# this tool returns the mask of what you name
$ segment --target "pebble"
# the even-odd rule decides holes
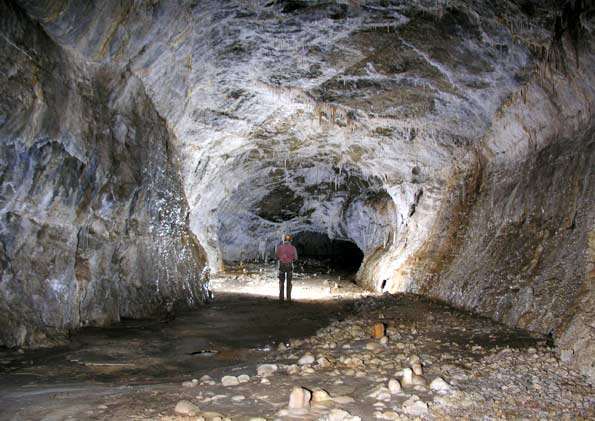
[[[279,368],[277,364],[262,364],[257,367],[257,375],[262,376],[268,376],[278,371]]]
[[[297,386],[293,388],[289,398],[289,403],[288,408],[291,410],[301,410],[310,408],[310,402],[312,395],[311,391],[301,387]]]
[[[239,383],[246,383],[250,381],[250,376],[246,374],[241,374],[243,375],[238,376],[238,379]]]
[[[328,416],[328,421],[342,421],[347,419],[347,418],[351,416],[352,415],[348,412],[344,410],[335,408],[331,410]]]
[[[232,386],[239,385],[240,382],[236,376],[232,376],[229,375],[222,377],[221,382],[223,385],[224,386]]]
[[[326,390],[320,389],[315,389],[312,393],[312,402],[320,402],[331,401],[332,399],[330,395]]]
[[[312,364],[315,362],[315,358],[312,354],[308,353],[307,353],[298,360],[298,364],[301,365],[305,365]]]
[[[414,374],[412,370],[410,368],[407,368],[403,369],[403,375],[402,380],[401,382],[403,386],[411,386],[424,385],[426,384],[426,380],[421,376]]]
[[[421,401],[415,394],[403,403],[402,407],[402,411],[409,415],[418,416],[422,416],[427,415],[429,411],[427,403]]]
[[[430,389],[434,390],[434,391],[442,393],[446,393],[452,390],[452,388],[444,379],[440,377],[435,377],[430,384]]]
[[[397,379],[390,379],[388,383],[388,388],[391,394],[400,394],[402,391],[402,387],[400,383]]]
[[[342,404],[347,404],[355,402],[355,399],[349,396],[336,396],[338,397],[333,397],[332,399],[335,403]]]
[[[326,357],[322,357],[317,360],[318,365],[322,368],[327,368],[332,366],[332,364]]]
[[[423,369],[421,363],[415,363],[411,365],[411,368],[414,374],[419,376],[423,375]]]
[[[185,400],[180,400],[176,405],[174,411],[179,414],[193,416],[199,413],[200,411],[199,407],[192,403],[192,402]]]
[[[367,343],[365,348],[368,350],[375,351],[380,351],[384,348],[380,343],[376,342],[370,342],[368,343]]]
[[[243,401],[245,398],[245,396],[243,395],[236,395],[231,398],[232,401],[237,402]]]
[[[197,386],[198,384],[198,380],[196,379],[191,380],[193,381],[186,381],[182,382],[182,387],[189,388],[193,388]]]

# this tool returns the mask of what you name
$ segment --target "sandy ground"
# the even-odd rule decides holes
[[[174,321],[129,321],[109,329],[86,329],[74,337],[70,346],[58,349],[31,351],[1,350],[0,420],[199,420],[203,419],[266,420],[480,419],[595,419],[595,391],[580,375],[560,364],[547,338],[517,331],[411,295],[374,296],[358,289],[348,277],[324,273],[295,274],[293,304],[277,302],[277,283],[273,266],[248,265],[211,278],[216,300],[198,311],[178,316]],[[420,385],[408,385],[404,371],[412,367],[421,372]],[[380,323],[385,330],[385,337],[372,338],[372,327]],[[294,399],[289,409],[290,394]]]

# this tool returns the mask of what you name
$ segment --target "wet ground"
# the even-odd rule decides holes
[[[85,329],[73,337],[69,347],[35,351],[0,350],[0,419],[13,420],[163,420],[216,419],[214,412],[234,420],[267,419],[351,420],[468,418],[473,419],[571,419],[595,417],[593,389],[578,375],[560,364],[547,338],[511,329],[411,295],[373,296],[357,288],[349,277],[314,269],[295,275],[293,304],[277,302],[277,284],[273,266],[249,265],[212,278],[215,300],[198,311],[178,316],[173,321],[126,321],[109,329]],[[309,403],[305,410],[288,409],[289,395],[294,387],[326,390],[332,400]],[[407,389],[402,376],[413,355],[420,358],[427,385]],[[194,418],[175,413],[176,402],[185,399],[201,408]],[[438,375],[448,383],[450,390],[438,392],[427,386]],[[378,322],[386,328],[386,339],[371,339],[371,327]],[[403,382],[403,392],[386,394],[389,379]],[[257,375],[257,367],[266,362],[277,366],[275,373]],[[220,382],[223,376],[244,376],[237,386],[225,386]],[[312,355],[313,361],[304,363],[303,355]]]

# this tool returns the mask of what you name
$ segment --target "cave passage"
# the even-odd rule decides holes
[[[352,241],[339,239],[331,239],[327,234],[318,232],[308,231],[303,231],[298,233],[294,236],[293,243],[298,251],[298,255],[304,266],[304,270],[315,270],[322,267],[335,272],[352,274],[357,272],[363,260],[364,255],[360,248]]]
[[[294,419],[358,421],[376,419],[595,419],[595,12],[595,2],[586,0],[421,1],[345,0],[60,1],[0,0],[0,419],[176,419],[188,416],[204,420]],[[289,233],[299,254],[291,279],[279,271],[274,250]],[[283,299],[283,287],[291,288],[291,302]]]

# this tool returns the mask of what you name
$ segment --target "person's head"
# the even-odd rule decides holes
[[[289,234],[285,234],[284,238],[284,242],[291,242],[292,238],[293,237]]]

